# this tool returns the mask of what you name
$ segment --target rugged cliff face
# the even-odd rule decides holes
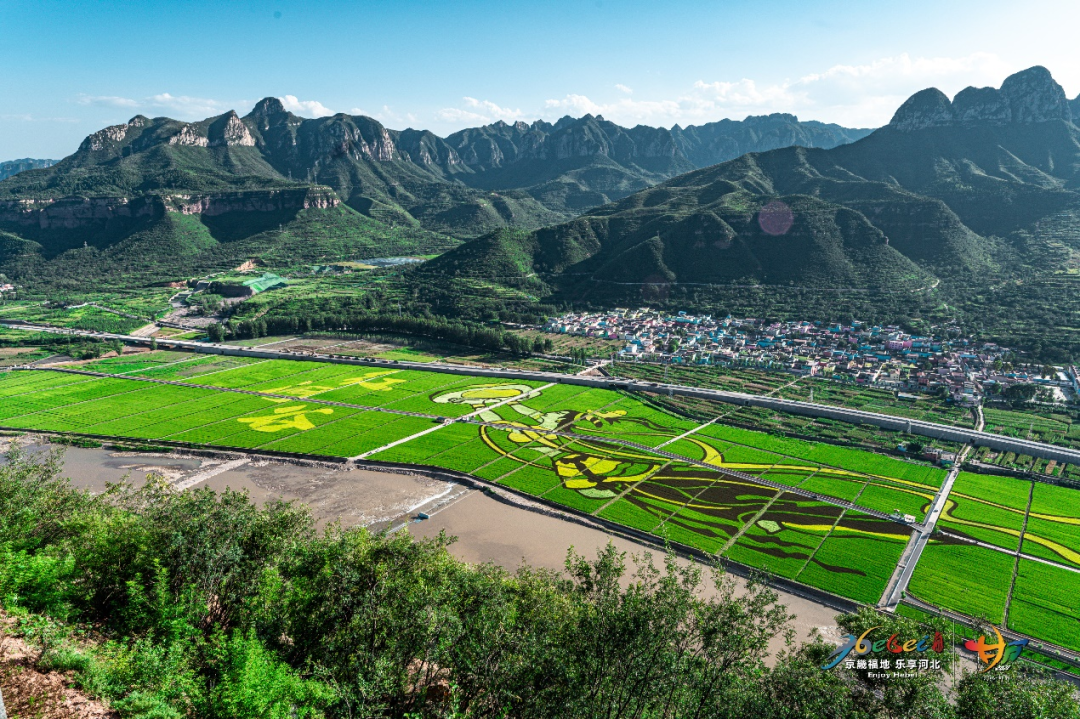
[[[1045,68],[1037,66],[1008,77],[1000,89],[968,87],[956,95],[951,102],[945,94],[933,87],[915,94],[898,109],[890,123],[890,127],[904,132],[958,124],[985,123],[998,125],[1013,124],[1032,124],[1059,120],[1069,122],[1073,120],[1073,113],[1064,91]]]
[[[285,210],[326,209],[337,207],[340,203],[338,196],[327,186],[293,189],[215,193],[204,195],[150,195],[134,198],[120,197],[72,198],[8,201],[0,202],[0,223],[10,223],[17,226],[45,229],[81,229],[118,220],[158,217],[167,212],[213,216],[234,212],[276,212]]]
[[[343,202],[365,214],[393,223],[417,223],[434,230],[470,237],[506,224],[533,227],[558,221],[701,166],[729,159],[741,153],[794,144],[828,147],[860,137],[866,132],[800,121],[791,114],[685,128],[622,127],[599,116],[565,117],[557,122],[503,123],[464,130],[443,139],[426,130],[391,130],[373,118],[343,114],[307,120],[289,113],[278,98],[265,98],[244,118],[231,111],[196,123],[137,115],[126,123],[108,127],[87,136],[76,153],[48,169],[26,173],[0,185],[0,201],[94,197],[118,208],[116,198],[136,198],[147,194],[216,197],[232,192],[294,188],[300,185],[330,187]],[[191,207],[215,206],[199,200]]]
[[[42,159],[25,158],[16,160],[0,162],[0,181],[26,170],[47,168],[56,163],[56,160],[48,159]]]
[[[235,192],[233,193],[217,193],[203,196],[167,195],[162,197],[162,204],[165,211],[212,216],[233,212],[276,212],[284,210],[327,209],[337,207],[340,203],[338,196],[327,186],[298,189]]]
[[[0,222],[43,229],[76,229],[121,218],[127,219],[152,216],[161,213],[164,209],[161,203],[152,198],[140,198],[133,200],[123,197],[107,198],[74,198],[10,201],[0,202]]]

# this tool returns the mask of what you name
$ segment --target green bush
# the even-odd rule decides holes
[[[219,670],[222,678],[210,694],[210,713],[214,716],[226,718],[262,717],[266,719],[322,719],[325,709],[337,697],[325,683],[304,678],[269,651],[250,630],[246,635],[236,631],[219,651]]]
[[[818,642],[781,655],[772,669],[765,664],[774,640],[785,633],[791,617],[770,588],[753,580],[744,590],[719,572],[709,581],[701,568],[667,557],[661,569],[644,560],[630,577],[623,554],[610,545],[591,561],[571,553],[563,575],[524,567],[512,574],[492,565],[468,566],[448,553],[449,537],[417,541],[404,532],[386,535],[335,526],[318,533],[309,511],[284,502],[256,507],[245,494],[201,489],[179,493],[162,481],[116,486],[96,497],[74,489],[59,477],[58,458],[12,453],[0,468],[0,604],[18,619],[17,631],[39,647],[38,667],[75,672],[75,682],[89,694],[106,699],[123,719],[389,717],[679,717],[956,716],[932,681],[899,679],[884,692],[847,670],[824,673],[817,668],[829,650]],[[1076,701],[1054,692],[1055,711],[1076,710]],[[909,619],[895,618],[899,632],[915,633]]]

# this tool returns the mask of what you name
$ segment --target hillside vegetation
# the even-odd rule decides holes
[[[561,224],[511,236],[504,233],[468,243],[415,271],[427,281],[468,276],[507,283],[508,269],[541,285],[545,301],[603,306],[645,303],[739,313],[841,319],[854,314],[877,321],[922,320],[1004,330],[1009,318],[999,315],[993,302],[984,312],[972,297],[1025,291],[1032,309],[1022,342],[1030,346],[1035,341],[1036,321],[1058,327],[1044,344],[1054,344],[1060,359],[1080,352],[1080,338],[1068,317],[1079,308],[1072,279],[1080,266],[1080,133],[1062,89],[1044,68],[1033,68],[1008,78],[1000,90],[964,90],[952,102],[936,91],[920,92],[899,109],[891,124],[860,140],[831,149],[790,147],[754,154],[682,175]]]
[[[122,485],[94,498],[60,479],[57,458],[35,458],[14,451],[0,470],[0,600],[17,633],[37,646],[36,669],[66,672],[84,692],[107,700],[124,718],[369,717],[786,717],[984,717],[1005,703],[1020,716],[1073,717],[1078,707],[1070,686],[1015,672],[1006,683],[966,674],[949,702],[932,672],[882,683],[841,668],[824,672],[818,668],[833,648],[819,640],[781,653],[771,668],[765,664],[771,640],[786,631],[790,617],[774,592],[758,582],[740,592],[720,574],[707,583],[700,569],[667,559],[663,570],[644,564],[629,578],[624,557],[610,546],[591,561],[570,553],[563,575],[524,567],[512,574],[491,565],[469,566],[447,552],[448,538],[414,542],[407,533],[373,535],[362,529],[317,531],[307,509],[282,502],[258,508],[243,494],[202,489],[180,493],[152,478],[142,489]],[[858,634],[885,621],[880,631],[913,638],[928,630],[907,618],[887,619],[869,611],[840,618],[842,629]]]
[[[74,154],[58,162],[18,161],[0,184],[0,231],[6,232],[0,252],[0,272],[43,287],[69,270],[47,264],[83,264],[87,258],[63,254],[84,247],[96,247],[122,266],[134,245],[146,260],[129,277],[135,283],[149,276],[179,279],[194,267],[217,267],[241,257],[274,256],[277,242],[222,249],[214,226],[226,223],[264,228],[288,224],[297,211],[347,207],[377,223],[360,224],[346,212],[324,212],[320,221],[327,233],[349,241],[330,247],[316,236],[313,255],[355,260],[354,250],[375,256],[406,252],[429,253],[451,248],[460,238],[475,237],[505,227],[532,229],[556,223],[699,166],[736,156],[740,152],[797,143],[829,147],[864,136],[866,132],[779,115],[672,130],[645,127],[623,128],[600,117],[492,125],[464,130],[444,139],[419,130],[392,131],[370,117],[343,115],[308,120],[291,114],[276,98],[266,98],[244,117],[232,112],[197,122],[139,116],[89,135]],[[197,240],[198,252],[192,252],[192,231],[184,221],[162,221],[166,213],[199,215],[215,240]],[[93,258],[87,268],[97,278],[104,265]]]

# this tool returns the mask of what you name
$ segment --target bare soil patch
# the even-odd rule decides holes
[[[41,652],[33,648],[20,638],[6,635],[6,631],[11,624],[10,620],[3,619],[0,638],[0,686],[7,715],[13,719],[24,717],[38,719],[115,719],[120,716],[101,702],[91,699],[73,686],[75,672],[40,671],[35,665]]]

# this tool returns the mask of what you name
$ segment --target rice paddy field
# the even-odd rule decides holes
[[[646,399],[619,392],[521,379],[501,380],[385,366],[355,366],[296,360],[268,360],[155,352],[96,361],[81,367],[107,376],[43,370],[0,373],[0,427],[74,433],[149,442],[162,442],[435,467],[462,472],[623,527],[860,602],[877,604],[911,536],[903,514],[921,521],[945,477],[944,470],[867,451],[795,439],[677,415]],[[960,474],[941,528],[1015,552],[1019,546],[1029,499],[1032,507],[1023,549],[1035,556],[1073,557],[1080,568],[1080,519],[1066,490],[1009,478]],[[935,604],[1002,623],[1016,557],[943,537],[928,545],[910,586],[912,594]],[[1060,595],[1031,590],[1007,620],[1036,628],[1047,613],[1062,612]],[[1017,588],[1038,585],[1042,564],[1017,572]]]
[[[937,526],[949,534],[936,534],[922,554],[907,590],[912,596],[935,605],[993,623],[1080,652],[1080,546],[1080,490],[1016,478],[960,472]],[[1000,549],[975,545],[974,540]]]
[[[1022,547],[1023,553],[1039,557],[1075,568],[1080,568],[1080,490],[1036,482],[1032,498],[1027,527]]]
[[[1014,551],[1018,549],[1025,516],[1033,488],[1033,481],[1008,477],[960,472],[955,482],[937,526],[952,534],[973,539]]]
[[[1028,560],[1022,560],[1018,564],[1016,583],[1008,615],[1008,627],[1018,632],[1046,638],[1056,644],[1080,651],[1080,604],[1076,601],[1080,593],[1080,574]]]
[[[926,602],[999,625],[1003,622],[1006,599],[1011,585],[1015,556],[947,538],[932,538],[925,548],[910,581],[908,593]]]

